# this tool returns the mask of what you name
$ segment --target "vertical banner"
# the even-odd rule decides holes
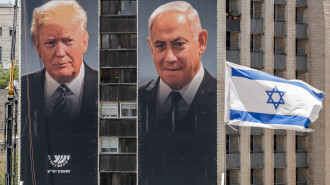
[[[59,1],[35,0],[31,1],[23,0],[21,5],[22,13],[22,50],[21,107],[21,154],[20,179],[26,185],[42,184],[47,185],[53,184],[60,185],[97,185],[98,181],[98,71],[98,24],[98,1],[83,0]]]
[[[217,185],[217,137],[216,104],[217,100],[216,89],[217,85],[216,74],[217,37],[216,32],[217,5],[215,0],[195,0],[171,2],[167,0],[158,0],[156,1],[139,1],[138,30],[138,42],[139,90],[138,97],[139,101],[138,152],[138,179],[139,185],[181,185],[185,184],[194,185],[209,184],[207,185]]]

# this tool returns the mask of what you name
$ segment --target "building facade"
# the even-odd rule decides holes
[[[318,0],[253,0],[249,1],[239,0],[218,0],[218,61],[227,60],[239,64],[257,69],[287,79],[298,79],[303,80],[315,87],[322,90],[327,94],[329,90],[329,54],[328,50],[329,44],[329,26],[330,18],[329,7],[330,1]],[[237,131],[218,122],[218,165],[219,178],[221,173],[226,173],[226,185],[268,184],[289,185],[323,185],[330,184],[329,169],[330,162],[329,147],[329,115],[327,106],[329,99],[325,96],[324,106],[317,121],[311,124],[311,128],[316,131],[309,133],[304,133],[291,131],[254,128],[236,127]],[[218,120],[223,120],[223,115],[219,113],[224,112],[224,63],[218,63]],[[220,166],[223,162],[226,166]]]
[[[14,9],[13,5],[11,4],[0,4],[0,56],[0,63],[5,70],[9,70],[11,62],[11,48],[13,29]],[[16,44],[20,43],[20,39],[18,38],[16,43],[15,59],[16,57],[16,64],[18,64],[20,60],[19,59],[20,56],[19,51],[20,45]],[[17,37],[19,34],[19,28],[20,22],[18,18],[17,20],[19,21],[17,24]]]
[[[100,122],[100,152],[99,159],[100,181],[100,185],[137,185],[137,132],[136,128],[137,122],[137,15],[137,0],[101,0],[100,31],[100,102],[101,109]]]

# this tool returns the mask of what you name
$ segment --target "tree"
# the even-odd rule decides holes
[[[12,182],[13,185],[17,185],[18,183],[18,152],[16,149],[16,159],[15,163],[16,164],[12,163],[12,169],[14,169],[14,164],[15,166],[15,177]],[[0,174],[0,183],[1,185],[5,185],[5,177],[6,171],[2,172]],[[12,154],[12,159],[14,159],[14,151]],[[2,162],[1,160],[0,162]]]
[[[0,73],[0,89],[5,89],[8,85],[10,75],[10,71],[6,71],[4,72],[1,68]],[[15,68],[14,75],[14,80],[18,80],[18,70],[19,69]]]

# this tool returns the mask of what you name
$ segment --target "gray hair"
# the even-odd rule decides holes
[[[34,41],[37,37],[38,33],[41,26],[46,25],[49,20],[53,17],[57,17],[62,13],[57,11],[59,10],[69,12],[72,17],[68,17],[68,19],[70,19],[75,23],[81,23],[81,26],[82,30],[86,31],[87,15],[83,8],[79,5],[79,3],[74,0],[52,0],[34,9],[31,27],[31,34]]]
[[[190,28],[193,34],[195,40],[198,40],[199,33],[202,29],[200,19],[197,11],[188,3],[184,1],[172,1],[174,2],[167,3],[163,5],[162,5],[155,10],[154,11],[150,16],[148,24],[149,36],[151,35],[151,29],[154,21],[157,16],[163,13],[173,11],[178,11],[186,14],[188,17],[190,24]]]

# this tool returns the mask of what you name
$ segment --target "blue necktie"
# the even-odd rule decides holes
[[[57,90],[55,91],[59,93],[59,97],[56,99],[54,109],[53,107],[52,113],[53,111],[53,116],[54,118],[59,117],[64,118],[68,116],[69,114],[69,110],[68,106],[67,97],[66,97],[68,92],[70,92],[70,90],[65,84],[61,84],[57,89]]]

